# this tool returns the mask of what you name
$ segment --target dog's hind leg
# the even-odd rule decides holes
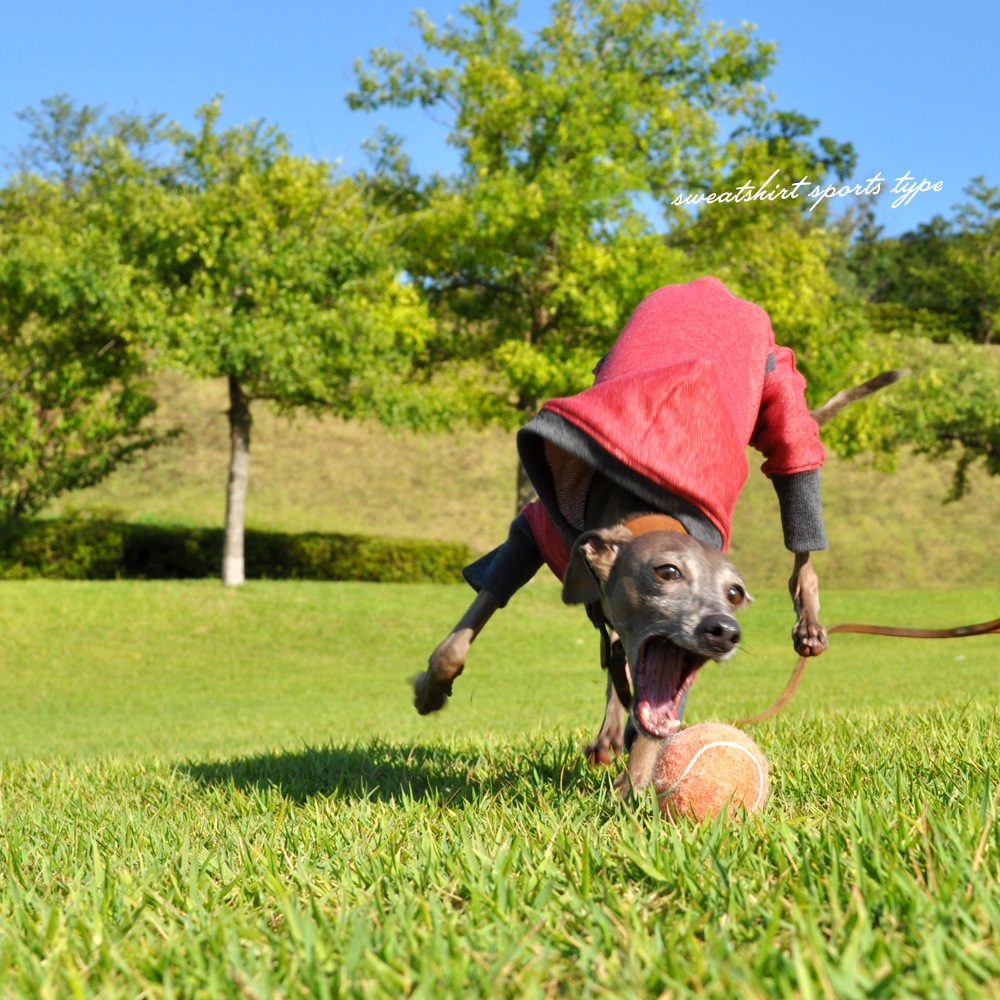
[[[427,714],[440,709],[451,694],[453,681],[463,671],[467,654],[473,641],[492,615],[500,606],[500,599],[490,591],[484,589],[480,591],[466,612],[446,639],[442,641],[430,656],[427,669],[414,680],[415,706],[420,714]]]
[[[588,615],[601,634],[601,665],[608,673],[605,713],[601,728],[597,736],[585,749],[584,754],[591,763],[607,765],[624,750],[625,716],[631,701],[630,679],[624,649],[616,633],[606,625],[599,603],[587,606]]]

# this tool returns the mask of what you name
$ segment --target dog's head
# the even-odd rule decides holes
[[[751,602],[743,577],[722,553],[683,533],[661,529],[634,536],[625,524],[583,533],[573,546],[563,585],[563,601],[569,604],[600,602],[606,618],[618,633],[629,663],[633,687],[632,714],[637,725],[655,739],[669,736],[679,725],[678,712],[699,668],[708,660],[723,661],[734,654],[742,634],[733,613]]]

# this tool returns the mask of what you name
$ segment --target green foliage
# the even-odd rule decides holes
[[[143,302],[136,293],[134,272],[123,262],[113,233],[104,226],[104,213],[88,194],[59,180],[19,174],[0,193],[0,519],[9,520],[33,514],[63,492],[95,484],[117,467],[164,438],[146,425],[155,405],[147,375],[147,354],[135,333],[146,321]]]
[[[700,206],[696,220],[675,227],[667,238],[686,253],[692,273],[712,273],[725,281],[734,292],[768,310],[777,340],[793,349],[807,378],[814,402],[821,402],[840,389],[875,373],[859,322],[865,318],[859,301],[850,299],[837,279],[836,267],[848,240],[842,228],[831,226],[826,206],[817,207],[800,189],[797,197],[771,200],[718,201]],[[810,187],[824,183],[831,171],[851,170],[854,155],[850,147],[835,147],[829,139],[818,150],[808,143],[817,122],[789,113],[773,113],[743,138],[720,189],[732,192],[749,183],[757,191],[772,174],[779,173],[765,190],[789,189],[802,178],[811,178]]]
[[[266,398],[285,410],[309,406],[347,416],[376,416],[389,423],[418,422],[423,412],[406,378],[430,328],[425,309],[414,287],[401,279],[398,216],[377,209],[363,182],[336,176],[329,164],[289,155],[284,135],[260,122],[220,129],[221,101],[216,100],[199,109],[195,131],[156,118],[103,131],[94,127],[96,113],[87,107],[76,112],[66,99],[54,99],[33,117],[39,141],[27,157],[43,155],[54,145],[65,147],[65,155],[51,156],[56,164],[73,166],[71,190],[85,190],[103,222],[128,281],[140,347],[200,378],[226,377],[230,384],[233,449],[228,493],[225,574],[226,582],[241,583],[241,542],[246,491],[252,400]]]
[[[810,404],[819,405],[835,394],[899,363],[899,353],[892,337],[876,335],[864,299],[844,276],[844,262],[852,221],[849,216],[834,223],[826,206],[809,199],[806,192],[834,177],[842,180],[854,166],[853,148],[823,137],[813,146],[811,138],[816,123],[797,114],[774,113],[743,137],[733,165],[719,189],[733,192],[749,182],[756,189],[777,170],[780,174],[765,190],[790,189],[801,178],[810,178],[810,184],[795,197],[771,200],[718,201],[700,206],[696,220],[674,227],[667,239],[686,254],[691,274],[712,273],[724,280],[735,293],[762,306],[769,313],[777,341],[792,348],[807,382]],[[850,406],[822,431],[825,444],[841,457],[873,453],[885,468],[900,444],[894,428],[885,425],[886,411],[863,406]]]
[[[951,459],[956,463],[949,500],[959,500],[969,489],[969,471],[974,464],[982,462],[989,476],[1000,475],[1000,351],[995,347],[975,345],[958,341],[948,344],[938,344],[923,340],[903,341],[900,352],[914,372],[899,391],[879,402],[898,443],[905,443],[936,460]]]
[[[869,218],[846,258],[859,289],[869,298],[868,315],[874,329],[892,344],[900,363],[914,371],[912,377],[881,399],[873,410],[883,426],[883,447],[889,451],[904,443],[936,460],[955,461],[950,499],[957,500],[969,490],[969,469],[980,462],[990,475],[1000,475],[1000,366],[995,348],[991,346],[1000,309],[1000,192],[978,177],[965,190],[971,201],[958,207],[952,221],[939,216],[897,239],[884,238]]]
[[[70,518],[22,522],[0,526],[0,579],[31,579],[102,580],[124,578],[155,579],[203,579],[217,576],[223,530],[124,523],[109,518]],[[258,579],[354,580],[376,582],[453,582],[461,578],[460,569],[472,559],[465,544],[307,532],[296,534],[251,530],[246,533],[247,577]]]
[[[760,82],[772,62],[773,47],[754,42],[748,32],[702,22],[696,2],[593,0],[553,3],[550,22],[528,43],[513,23],[517,4],[482,1],[465,6],[461,18],[436,27],[418,12],[425,52],[411,57],[382,49],[371,52],[368,69],[358,63],[358,84],[349,101],[358,109],[420,104],[447,118],[461,165],[454,177],[420,183],[400,164],[397,185],[412,197],[416,186],[425,204],[409,234],[407,268],[436,311],[442,326],[431,348],[434,376],[458,378],[466,413],[487,420],[521,421],[547,396],[579,390],[635,305],[650,289],[678,278],[684,262],[653,229],[636,202],[640,195],[665,201],[674,185],[696,183],[720,169],[729,148],[719,137],[715,115],[749,116],[764,106]]]
[[[100,176],[108,165],[108,151],[127,152],[129,158],[148,166],[157,158],[158,146],[165,117],[159,113],[143,116],[125,112],[108,115],[101,106],[76,105],[67,93],[41,100],[38,107],[27,107],[17,114],[29,129],[28,140],[16,151],[15,162],[19,174],[41,176],[58,182],[68,190],[81,190],[92,186],[96,176]]]
[[[283,407],[314,406],[347,415],[373,413],[392,420],[392,406],[379,406],[390,398],[393,379],[401,380],[413,355],[420,351],[429,326],[414,289],[398,280],[400,261],[396,246],[401,222],[374,210],[361,183],[335,175],[329,164],[289,155],[283,134],[258,122],[220,130],[221,103],[217,100],[198,110],[199,127],[193,132],[171,124],[162,131],[174,156],[167,166],[154,170],[160,181],[154,205],[143,203],[144,191],[134,192],[140,211],[130,237],[130,250],[148,280],[147,292],[162,308],[157,328],[147,331],[151,342],[170,360],[199,377],[235,377],[246,399],[271,399]]]
[[[935,339],[946,340],[955,331],[974,341],[987,344],[994,340],[1000,319],[1000,188],[987,186],[984,177],[977,177],[963,190],[970,200],[958,206],[952,220],[939,216],[898,238],[882,238],[880,229],[869,222],[850,252],[849,263],[860,285],[875,304],[893,306],[911,326],[919,326]]]

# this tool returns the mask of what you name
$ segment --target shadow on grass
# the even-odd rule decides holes
[[[243,791],[276,792],[300,804],[316,796],[396,802],[409,799],[439,802],[443,805],[476,801],[485,794],[501,796],[513,801],[535,798],[540,787],[568,788],[585,779],[586,766],[577,743],[563,739],[543,745],[524,743],[453,747],[438,745],[394,745],[375,740],[370,743],[282,752],[217,762],[180,764],[179,770],[205,787],[234,787]]]

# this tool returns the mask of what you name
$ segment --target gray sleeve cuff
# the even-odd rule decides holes
[[[500,607],[504,607],[513,594],[533,578],[544,563],[527,520],[522,513],[512,522],[507,540],[501,545],[464,568],[463,575],[466,580],[477,592],[486,588],[500,600]]]
[[[785,545],[792,552],[807,552],[827,549],[828,543],[823,522],[820,477],[820,469],[788,475],[775,475],[771,477],[778,498]]]

